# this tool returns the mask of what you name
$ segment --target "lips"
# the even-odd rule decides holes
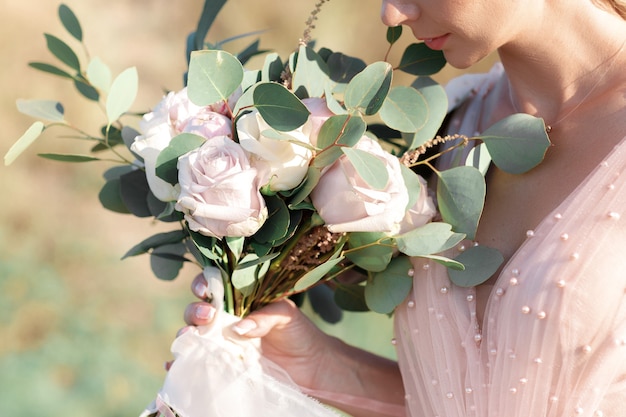
[[[442,50],[446,42],[449,37],[449,34],[446,34],[441,36],[430,38],[420,38],[429,48],[435,50]]]

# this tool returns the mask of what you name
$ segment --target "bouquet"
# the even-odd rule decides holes
[[[84,68],[78,56],[62,39],[46,34],[48,48],[64,67],[35,61],[31,67],[71,80],[79,93],[103,107],[105,120],[98,136],[76,131],[76,138],[94,143],[89,154],[41,154],[45,158],[67,162],[111,160],[117,164],[104,173],[105,183],[98,197],[106,209],[173,224],[172,231],[149,237],[129,250],[124,257],[149,253],[153,272],[161,279],[174,279],[185,262],[197,263],[208,281],[207,299],[224,311],[223,324],[178,338],[173,345],[176,361],[160,394],[145,415],[198,415],[198,408],[206,415],[258,415],[259,408],[272,415],[283,410],[307,410],[306,415],[326,415],[327,409],[309,402],[279,369],[263,360],[256,347],[230,333],[226,324],[280,298],[299,297],[322,286],[331,289],[329,303],[351,311],[372,310],[389,315],[407,295],[412,285],[409,257],[428,257],[449,267],[451,281],[464,286],[477,285],[493,274],[503,260],[498,252],[482,245],[469,248],[454,260],[440,255],[475,234],[485,199],[484,173],[491,162],[512,173],[522,173],[539,164],[549,143],[542,120],[519,114],[501,121],[477,137],[437,136],[448,109],[446,91],[430,77],[446,65],[442,54],[419,43],[408,46],[397,65],[384,61],[368,63],[325,47],[315,47],[309,36],[324,0],[317,4],[295,51],[284,59],[272,52],[260,51],[257,40],[236,55],[222,49],[227,42],[207,43],[204,38],[224,2],[207,0],[197,29],[189,38],[187,48],[189,63],[184,89],[169,92],[150,112],[140,114],[139,131],[126,125],[138,88],[137,70],[130,68],[113,77],[104,62],[92,58]],[[18,101],[18,110],[48,122],[36,121],[6,154],[4,164],[10,164],[46,129],[59,126],[70,128],[60,103],[48,100]],[[462,166],[439,172],[433,162],[439,155],[472,141],[479,143]],[[82,43],[82,28],[72,10],[61,4],[58,17],[69,34]],[[431,192],[425,179],[415,172],[418,167],[430,169],[437,177],[437,188]],[[411,86],[393,84],[396,70],[416,76]],[[390,28],[386,35],[391,49],[402,35],[402,28]],[[250,57],[264,54],[262,68],[244,68]],[[253,401],[244,404],[232,398],[244,389]]]

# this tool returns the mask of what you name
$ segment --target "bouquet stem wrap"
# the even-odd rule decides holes
[[[285,416],[337,417],[337,414],[302,392],[282,368],[262,356],[259,339],[241,337],[231,330],[232,325],[240,319],[219,309],[212,326],[204,326],[185,332],[174,341],[171,349],[175,360],[155,401],[140,415],[146,417],[154,415],[188,417],[266,417]],[[214,286],[221,281],[218,269],[210,267],[203,270],[211,291],[215,291],[213,299],[216,304],[223,303],[218,293],[224,289]]]

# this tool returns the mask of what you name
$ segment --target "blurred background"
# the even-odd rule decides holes
[[[169,346],[182,322],[183,309],[193,298],[188,288],[198,270],[188,266],[174,282],[161,282],[152,276],[147,256],[120,261],[121,256],[136,243],[164,228],[150,221],[108,212],[101,207],[96,196],[103,183],[102,172],[109,166],[104,163],[66,164],[37,158],[37,152],[85,153],[89,149],[81,143],[59,136],[67,133],[60,129],[50,129],[10,167],[0,166],[0,367],[0,416],[137,416],[158,391],[164,377],[163,362],[170,359]],[[79,16],[90,55],[102,59],[116,75],[131,65],[138,68],[141,88],[133,109],[144,112],[159,102],[164,90],[180,90],[185,66],[184,45],[188,33],[194,30],[204,1],[200,0],[66,0],[66,4]],[[60,37],[79,50],[58,20],[56,0],[0,0],[0,47],[3,55],[0,77],[1,156],[34,120],[17,112],[15,102],[18,98],[53,99],[63,103],[67,119],[91,133],[106,121],[99,107],[79,96],[67,80],[28,68],[28,61],[56,62],[45,46],[44,32]],[[224,8],[208,36],[211,42],[249,31],[268,29],[261,37],[261,47],[275,50],[285,57],[295,48],[316,0],[287,3],[279,0],[231,0]],[[313,35],[319,44],[374,62],[383,58],[386,51],[385,28],[379,21],[380,0],[333,0],[324,6]],[[373,351],[392,357],[390,322],[384,316],[356,315],[325,329]],[[439,77],[440,82],[459,72],[446,68]],[[408,31],[403,37],[405,44],[412,40]],[[126,119],[127,123],[136,126],[138,120]],[[238,51],[237,43],[227,50]]]

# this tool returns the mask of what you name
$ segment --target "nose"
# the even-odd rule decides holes
[[[410,0],[383,0],[381,10],[381,19],[386,26],[398,26],[417,19],[419,16],[419,9],[415,2]]]

